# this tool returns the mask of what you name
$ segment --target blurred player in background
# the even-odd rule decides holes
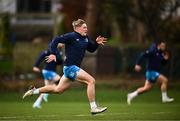
[[[36,61],[34,66],[33,69],[34,72],[39,72],[39,73],[41,72],[43,76],[45,85],[56,85],[54,84],[60,80],[60,75],[56,73],[56,69],[57,65],[61,65],[63,60],[62,59],[62,54],[60,50],[63,45],[59,44],[58,47],[59,51],[58,49],[55,54],[57,60],[55,61],[50,62],[46,62],[46,57],[50,55],[50,51],[48,49],[40,53],[40,54],[37,60]],[[46,102],[48,102],[48,93],[42,93],[37,99],[34,103],[33,106],[33,108],[41,108],[41,104],[43,100]],[[40,65],[43,61],[44,63],[44,67],[41,71],[40,66]]]
[[[174,101],[174,99],[167,96],[167,89],[168,79],[164,75],[160,73],[160,68],[166,63],[169,58],[169,55],[167,51],[166,50],[166,45],[165,41],[161,41],[163,40],[160,41],[156,43],[153,43],[153,44],[149,49],[142,53],[141,54],[139,58],[137,60],[135,67],[135,71],[139,72],[141,70],[141,66],[140,64],[142,63],[143,59],[147,59],[148,60],[146,72],[146,80],[144,86],[139,88],[135,91],[127,95],[127,103],[130,104],[131,104],[131,101],[138,95],[150,90],[152,87],[154,83],[158,82],[161,84],[162,100],[163,103],[170,102]]]
[[[31,95],[35,94],[51,92],[52,93],[62,93],[67,89],[69,88],[72,82],[76,80],[83,83],[87,84],[87,94],[90,105],[90,112],[93,114],[104,112],[107,108],[108,107],[101,107],[97,106],[95,99],[95,80],[92,76],[82,69],[80,67],[82,61],[84,57],[86,50],[90,52],[94,52],[98,47],[98,45],[102,45],[106,42],[106,38],[100,36],[96,38],[96,41],[91,41],[87,35],[88,30],[87,26],[84,20],[80,19],[77,20],[72,22],[73,27],[74,31],[57,37],[52,40],[50,48],[52,54],[47,58],[47,62],[57,61],[56,60],[55,51],[56,53],[58,43],[64,43],[65,45],[65,54],[66,58],[64,62],[64,65],[63,70],[64,74],[61,78],[59,84],[56,86],[46,86],[36,89],[32,89],[26,92],[23,97],[24,98]]]

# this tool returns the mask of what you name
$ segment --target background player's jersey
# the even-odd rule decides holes
[[[158,71],[159,73],[160,68],[166,61],[163,56],[163,52],[160,50],[158,50],[157,46],[154,42],[149,49],[144,52],[142,52],[137,60],[136,64],[140,65],[142,63],[143,59],[147,59],[147,70]]]
[[[52,54],[55,54],[56,50],[57,52],[57,47],[58,43],[64,43],[65,45],[65,54],[66,58],[64,64],[66,66],[68,66],[75,65],[79,67],[81,64],[82,60],[84,57],[85,51],[88,50],[89,52],[93,52],[97,49],[98,45],[96,42],[91,41],[88,37],[89,36],[81,36],[79,33],[75,32],[70,32],[72,33],[68,33],[57,37],[53,39],[50,45],[50,50]]]
[[[46,70],[54,71],[55,72],[56,71],[56,67],[57,65],[61,65],[63,60],[62,61],[62,57],[58,50],[57,50],[55,54],[56,56],[56,62],[54,61],[47,63],[45,59],[47,55],[48,57],[50,55],[50,51],[48,50],[44,50],[46,51],[41,52],[37,60],[36,61],[34,66],[37,67],[39,67],[42,61],[43,62],[45,63],[44,68]]]

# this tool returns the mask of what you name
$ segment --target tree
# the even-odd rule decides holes
[[[177,10],[180,6],[180,1],[178,0],[117,0],[106,0],[106,3],[105,1],[107,11],[111,11],[104,14],[108,14],[109,18],[115,18],[115,19],[118,23],[122,37],[123,41],[126,42],[128,41],[126,40],[137,41],[133,39],[136,38],[143,40],[138,42],[142,42],[148,39],[153,40],[155,40],[159,38],[163,38],[164,36],[163,35],[165,34],[159,34],[162,33],[165,25],[167,28],[166,24],[171,21],[173,21],[178,18],[177,14]],[[138,36],[139,35],[142,37],[135,37],[133,36]],[[168,26],[170,30],[171,26]],[[135,33],[134,35],[131,33]],[[172,34],[174,34],[173,31]],[[140,34],[138,34],[136,33],[140,33]],[[145,33],[143,34],[141,34],[141,33]]]
[[[80,18],[84,19],[86,14],[86,4],[87,0],[82,0],[84,1],[80,0],[62,0],[61,2],[63,6],[62,11],[61,11],[64,15],[64,20],[63,20],[65,24],[66,29],[67,31],[71,31],[73,30],[72,25],[72,21],[77,19]]]
[[[132,9],[130,12],[132,17],[144,24],[144,25],[146,32],[146,37],[152,38],[154,40],[161,38],[165,38],[162,36],[163,34],[160,35],[159,33],[163,33],[163,27],[169,20],[169,22],[178,17],[179,16],[173,16],[173,14],[178,10],[176,9],[180,6],[179,2],[180,4],[179,0],[143,0],[136,0],[136,5],[137,9],[136,10]]]
[[[101,12],[100,14],[101,10],[100,12],[102,5],[101,7],[101,3],[103,3],[103,0],[89,0],[87,1],[86,16],[86,20],[88,27],[89,34],[94,40],[95,38],[96,37],[98,33],[97,33],[98,31],[98,27],[100,26],[99,19],[100,21],[100,16]]]

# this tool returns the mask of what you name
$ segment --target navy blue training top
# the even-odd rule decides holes
[[[64,66],[68,66],[75,65],[79,67],[80,67],[82,61],[84,57],[86,50],[90,51],[88,52],[93,52],[97,49],[98,45],[97,43],[90,40],[88,36],[83,36],[76,32],[72,32],[70,33],[69,33],[55,37],[52,41],[50,45],[50,50],[52,54],[55,54],[56,50],[57,52],[57,47],[58,43],[64,43],[65,45],[65,54],[66,58],[64,62]]]
[[[57,50],[55,54],[56,56],[56,62],[54,61],[47,63],[45,59],[47,55],[48,57],[50,55],[50,51],[48,50],[44,50],[46,51],[41,52],[39,56],[34,65],[35,67],[39,67],[42,61],[45,63],[44,68],[45,70],[54,71],[55,72],[56,71],[56,67],[57,65],[61,65],[62,63],[62,56],[61,55]]]
[[[160,50],[158,50],[157,46],[154,42],[151,47],[147,50],[144,52],[142,52],[137,60],[136,64],[139,65],[142,63],[143,59],[145,59],[146,57],[147,61],[147,68],[145,69],[152,71],[157,71],[159,72],[162,65],[163,64],[168,61],[166,60],[165,60],[163,56],[163,52]]]

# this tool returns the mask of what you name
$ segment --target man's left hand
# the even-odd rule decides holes
[[[96,42],[100,45],[104,45],[104,43],[108,42],[106,40],[108,39],[100,36],[99,35],[96,39]]]

